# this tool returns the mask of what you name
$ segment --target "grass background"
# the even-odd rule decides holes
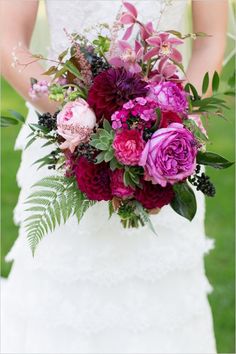
[[[235,276],[234,272],[235,266],[234,211],[234,167],[223,171],[219,171],[210,169],[208,171],[217,188],[217,194],[215,198],[206,200],[206,233],[215,240],[215,249],[205,258],[206,272],[209,279],[214,288],[213,292],[209,297],[210,302],[213,312],[214,322],[218,351],[220,353],[235,353],[235,340],[234,335],[235,311]],[[1,270],[2,276],[7,277],[11,268],[11,264],[5,262],[4,257],[8,252],[17,237],[17,228],[13,222],[13,210],[16,203],[19,191],[16,182],[15,177],[20,161],[20,151],[14,151],[14,143],[20,127],[12,127],[2,131],[2,143],[1,156],[2,160],[1,177],[1,203],[2,207],[1,216],[1,247]],[[211,149],[221,154],[231,160],[234,160],[234,133],[235,135],[234,123],[235,109],[233,97],[228,97],[228,102],[230,109],[227,113],[227,122],[220,119],[211,119],[209,123],[208,130],[209,135],[213,143]],[[6,114],[7,110],[11,108],[25,115],[27,111],[23,100],[8,84],[3,78],[1,84],[1,112]],[[223,87],[228,78],[233,74],[235,64],[233,57],[224,68],[222,75]],[[232,48],[232,42],[227,46]]]

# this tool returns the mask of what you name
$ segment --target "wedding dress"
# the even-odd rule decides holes
[[[19,236],[7,259],[14,259],[14,264],[10,276],[5,285],[2,298],[2,353],[153,353],[216,353],[211,313],[207,298],[211,288],[205,276],[203,257],[212,247],[212,241],[205,237],[204,228],[204,196],[197,193],[198,209],[197,214],[191,223],[178,215],[168,206],[163,208],[159,214],[152,217],[158,236],[156,236],[146,227],[136,230],[124,230],[115,215],[108,221],[108,209],[106,203],[102,202],[89,209],[80,224],[73,218],[42,240],[33,259],[27,240],[23,225],[20,226]],[[82,30],[99,22],[113,22],[120,7],[120,1],[83,0],[48,0],[46,4],[51,36],[51,54],[55,55],[63,50],[68,44],[63,28],[69,32]],[[24,203],[33,183],[50,173],[47,169],[37,169],[32,163],[47,151],[38,142],[23,152],[21,165],[17,177],[21,191],[15,213],[16,222],[20,225],[25,216]],[[169,1],[156,0],[148,1],[134,1],[144,21],[153,20],[163,29],[178,29],[182,20],[186,3],[185,0]],[[25,126],[21,131],[16,142],[16,149],[24,149],[29,129]],[[29,106],[28,122],[36,122],[37,118],[33,108]]]

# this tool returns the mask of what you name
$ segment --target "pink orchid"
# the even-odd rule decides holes
[[[168,61],[168,57],[163,57],[159,62],[157,69],[158,70],[153,71],[153,76],[151,76],[150,81],[152,82],[156,82],[158,83],[164,81],[181,81],[177,75],[176,74],[177,69],[176,65],[172,64]]]
[[[124,25],[130,25],[127,29],[123,37],[123,40],[128,40],[132,34],[133,28],[137,20],[138,13],[136,7],[132,4],[128,2],[123,2],[124,7],[126,8],[127,12],[122,13],[121,18],[120,16],[119,22]]]
[[[119,56],[111,58],[108,62],[113,66],[117,68],[119,67],[123,67],[127,70],[133,73],[137,73],[141,72],[142,69],[138,63],[138,61],[142,59],[143,53],[143,48],[141,44],[137,41],[135,41],[135,48],[133,49],[129,43],[121,39],[118,43],[121,53]]]
[[[149,45],[153,47],[153,48],[146,53],[144,57],[144,61],[150,60],[153,57],[157,55],[157,56],[162,57],[167,57],[177,62],[181,62],[182,61],[182,57],[181,53],[173,46],[179,45],[183,43],[183,41],[177,38],[171,37],[169,33],[161,33],[154,36],[148,38],[146,41]]]
[[[143,41],[144,39],[144,41],[149,38],[149,37],[153,35],[154,31],[153,24],[152,22],[148,22],[147,24],[140,27],[140,34]]]

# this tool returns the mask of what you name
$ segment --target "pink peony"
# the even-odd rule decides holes
[[[177,123],[172,123],[166,128],[162,128],[156,131],[146,145],[140,160],[140,166],[145,167],[145,179],[150,180],[155,184],[160,184],[163,188],[168,184],[166,183],[174,184],[185,179],[194,172],[196,165],[196,160],[197,148],[195,139],[192,133],[181,124]]]
[[[73,102],[69,102],[64,106],[62,110],[57,116],[57,130],[58,134],[66,140],[60,146],[61,149],[69,149],[73,153],[76,147],[82,142],[87,141],[93,130],[95,126],[96,122],[96,117],[93,111],[89,106],[86,101],[80,98]]]
[[[134,191],[132,187],[124,185],[123,177],[124,175],[124,170],[118,169],[113,172],[112,171],[111,180],[111,185],[112,195],[121,198],[125,198],[133,196]]]
[[[144,148],[145,144],[142,138],[141,132],[137,130],[125,130],[116,133],[113,143],[113,147],[115,151],[115,155],[118,161],[125,165],[137,165],[139,162],[141,154]]]
[[[162,111],[172,111],[178,113],[185,113],[188,107],[187,95],[185,91],[183,90],[179,84],[172,82],[160,82],[159,84],[155,85],[156,84],[151,84],[150,86],[150,90],[148,96],[157,102]]]

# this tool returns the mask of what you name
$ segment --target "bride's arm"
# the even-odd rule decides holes
[[[192,0],[193,32],[204,32],[212,36],[210,37],[200,38],[196,39],[193,43],[192,55],[187,72],[187,81],[192,82],[201,94],[201,87],[204,74],[208,71],[212,77],[214,71],[221,71],[226,42],[227,21],[228,9],[228,0]]]
[[[31,54],[29,51],[29,47],[31,38],[35,23],[38,7],[38,0],[33,0],[29,1],[21,0],[16,1],[10,0],[1,0],[1,32],[2,36],[1,45],[1,71],[3,76],[27,101],[31,101],[28,93],[30,86],[30,78],[33,77],[39,80],[45,79],[48,80],[48,77],[43,76],[44,69],[38,62],[32,63],[20,72],[16,66],[16,68],[12,66],[13,59],[12,54],[13,48],[17,46],[20,41],[21,43],[21,47],[17,54],[20,62],[30,61],[29,59]],[[47,97],[43,97],[31,102],[40,112],[47,111],[54,112],[56,109],[56,105],[49,102]]]

